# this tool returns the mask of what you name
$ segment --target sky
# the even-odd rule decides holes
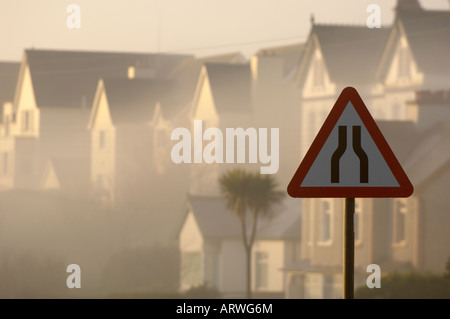
[[[382,25],[388,26],[392,21],[396,0],[216,0],[38,0],[0,0],[0,38],[2,42],[0,53],[0,60],[7,61],[21,60],[24,48],[43,49],[86,50],[105,51],[187,53],[199,56],[239,51],[248,56],[262,48],[302,42],[306,41],[310,28],[310,17],[313,12],[316,23],[345,24],[365,24],[370,13],[365,12],[367,7],[371,3],[380,5]],[[81,27],[77,29],[69,29],[65,23],[69,15],[66,11],[69,4],[79,4],[81,11]],[[449,0],[421,0],[422,6],[428,9],[449,9]]]

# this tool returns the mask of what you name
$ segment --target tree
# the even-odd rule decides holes
[[[219,181],[222,193],[226,202],[227,207],[239,221],[241,225],[242,238],[246,256],[246,294],[247,298],[251,298],[251,279],[252,249],[256,234],[258,219],[263,216],[269,217],[272,212],[273,206],[281,201],[284,196],[284,193],[276,190],[277,185],[272,175],[262,175],[258,173],[250,173],[240,169],[234,169],[221,176]]]

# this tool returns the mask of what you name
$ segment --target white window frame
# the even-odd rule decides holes
[[[319,233],[318,246],[328,246],[332,245],[333,241],[334,231],[334,200],[330,198],[324,198],[320,199],[319,212],[320,216],[319,221]],[[329,221],[328,230],[329,238],[323,238],[324,226],[324,218],[327,213]],[[324,212],[323,208],[326,202],[328,206],[327,212]]]
[[[269,255],[267,251],[256,251],[255,254],[254,258],[255,262],[255,289],[258,290],[263,290],[268,288],[269,286]],[[264,278],[261,280],[260,276],[261,272],[260,273],[261,268],[259,267],[265,267],[265,274],[263,271]],[[257,258],[260,257],[262,258]]]
[[[404,247],[407,243],[407,229],[408,207],[408,203],[407,199],[403,198],[395,198],[393,201],[393,233],[392,242],[393,246],[400,247]],[[399,239],[398,229],[399,217],[402,213],[403,225],[403,238]],[[400,204],[401,206],[399,210]]]
[[[98,148],[101,149],[105,149],[106,147],[106,131],[104,130],[99,130],[98,133]]]
[[[355,205],[354,224],[355,244],[355,246],[361,246],[363,242],[363,235],[364,233],[363,228],[364,230],[363,224],[364,216],[363,212],[364,208],[364,201],[362,198],[359,198],[355,199]],[[356,230],[358,227],[358,230],[359,238],[356,238],[356,234],[357,234]],[[356,216],[358,216],[358,224],[356,224]]]

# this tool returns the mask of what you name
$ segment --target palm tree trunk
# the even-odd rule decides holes
[[[245,216],[240,218],[241,228],[243,239],[243,244],[245,249],[246,259],[246,297],[247,299],[251,299],[251,251],[252,245],[248,241],[246,227],[246,223]]]
[[[252,298],[251,287],[251,269],[252,261],[251,246],[247,246],[246,249],[246,262],[247,260],[246,267],[246,275],[247,279],[246,284],[246,297],[247,299],[251,299]]]

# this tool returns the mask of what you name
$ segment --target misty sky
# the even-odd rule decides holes
[[[224,52],[239,51],[247,55],[254,53],[259,48],[306,41],[310,26],[310,14],[314,12],[316,23],[365,24],[368,14],[366,10],[367,5],[373,3],[379,4],[382,10],[382,23],[387,26],[392,22],[395,0],[224,0],[38,0],[0,0],[0,38],[2,42],[0,53],[0,60],[20,60],[24,48],[118,51],[153,52],[158,51],[176,53],[191,53],[199,56]],[[67,16],[66,9],[71,2],[81,6],[81,29],[69,29],[66,25]],[[448,9],[448,0],[421,0],[422,5],[429,9]]]

